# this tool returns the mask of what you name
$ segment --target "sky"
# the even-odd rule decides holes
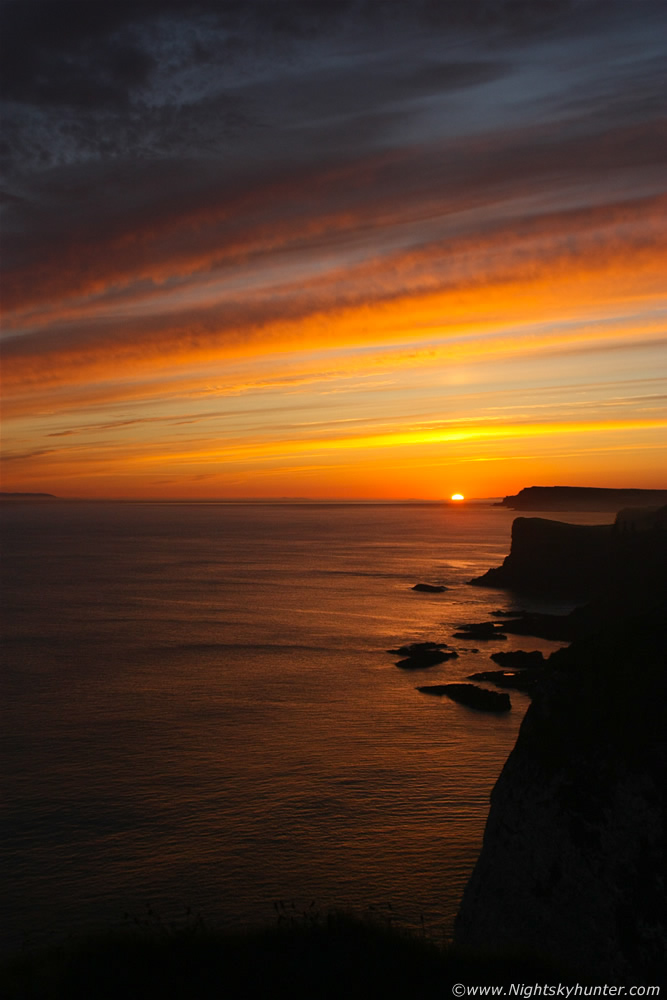
[[[533,484],[667,488],[667,210],[667,4],[662,0],[271,0],[3,0],[0,9],[2,124],[2,489],[92,498],[422,498],[503,496]]]

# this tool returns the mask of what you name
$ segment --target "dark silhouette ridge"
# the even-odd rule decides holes
[[[0,492],[0,500],[9,499],[9,500],[20,499],[59,499],[54,495],[47,493],[11,492]]]
[[[590,526],[576,525],[548,519],[519,517],[513,521],[511,548],[501,567],[489,570],[482,576],[469,581],[477,586],[506,587],[519,592],[534,592],[585,596],[591,593],[607,575],[610,553],[609,540],[612,529],[611,525]]]
[[[627,587],[632,582],[644,590],[648,578],[655,581],[664,571],[664,536],[667,525],[667,507],[657,508],[630,508],[618,512],[614,524],[593,526],[577,525],[547,519],[518,517],[513,521],[511,549],[503,564],[470,581],[473,585],[509,588],[517,593],[548,594],[576,597],[589,597],[610,586]],[[514,622],[512,631],[519,632],[523,626]],[[526,622],[532,616],[524,614],[523,618]]]
[[[667,490],[619,489],[584,487],[554,486],[547,487],[533,486],[521,490],[517,495],[507,496],[495,505],[517,510],[544,511],[606,511],[615,512],[626,506],[659,506],[667,503]]]
[[[455,944],[489,955],[521,952],[539,955],[576,975],[607,983],[659,983],[667,965],[667,910],[664,879],[667,741],[667,508],[651,511],[622,511],[609,533],[604,575],[590,603],[559,620],[572,645],[551,655],[521,727],[516,744],[493,791],[482,851],[464,895],[455,928]],[[502,627],[539,628],[549,616],[525,616]],[[551,627],[556,628],[559,616],[551,616]]]

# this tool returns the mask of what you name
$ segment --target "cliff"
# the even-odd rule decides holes
[[[501,587],[530,592],[587,595],[606,577],[610,555],[611,525],[591,526],[575,525],[547,519],[518,517],[513,521],[511,548],[501,567],[489,570],[482,576],[469,581],[476,586]]]
[[[644,589],[648,579],[658,581],[665,572],[665,530],[667,526],[667,507],[657,508],[633,508],[620,511],[613,525],[586,526],[539,518],[518,517],[513,521],[510,553],[500,567],[491,569],[481,576],[470,581],[473,585],[506,588],[520,592],[587,597],[612,586],[631,591],[630,583]]]
[[[660,982],[659,974],[667,967],[667,915],[665,905],[664,862],[667,748],[667,631],[652,612],[612,628],[606,636],[577,642],[560,654],[550,677],[536,692],[512,752],[493,791],[481,855],[464,894],[455,929],[456,946],[488,954],[521,954],[552,962],[568,972],[602,982]]]
[[[664,860],[667,754],[667,508],[651,512],[623,512],[607,535],[606,576],[591,603],[573,613],[580,626],[571,645],[549,657],[546,677],[536,689],[514,748],[493,791],[481,855],[462,900],[454,934],[457,947],[488,954],[521,954],[551,962],[579,979],[602,983],[660,983],[667,961],[667,916]]]
[[[624,507],[633,506],[657,506],[667,504],[667,490],[615,489],[559,486],[546,487],[534,486],[521,490],[517,495],[507,496],[497,505],[517,510],[538,511],[606,511],[615,512]]]

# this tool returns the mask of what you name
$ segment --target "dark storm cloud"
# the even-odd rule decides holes
[[[160,26],[171,26],[172,31],[187,25],[201,29],[180,56],[193,64],[214,60],[219,53],[220,32],[226,33],[239,50],[247,54],[272,49],[287,41],[302,42],[333,33],[358,32],[381,42],[391,31],[426,25],[434,30],[491,32],[504,27],[524,34],[556,27],[579,25],[601,7],[599,3],[562,0],[519,2],[512,0],[480,0],[473,4],[425,0],[407,5],[402,2],[360,2],[296,0],[258,0],[242,2],[207,0],[112,0],[108,2],[83,2],[79,0],[10,0],[3,4],[0,40],[1,87],[4,98],[24,104],[91,110],[126,111],[138,89],[148,84],[156,67],[155,36]],[[607,16],[614,5],[608,2],[603,7]]]
[[[122,296],[137,283],[175,283],[239,257],[273,260],[304,246],[316,251],[375,234],[380,248],[383,220],[398,207],[406,223],[470,203],[489,203],[558,186],[595,183],[618,172],[636,171],[639,196],[647,172],[665,167],[664,131],[657,124],[663,61],[632,34],[664,24],[665,4],[585,0],[449,0],[404,2],[277,0],[108,0],[19,0],[2,5],[3,95],[7,101],[2,152],[8,170],[4,231],[7,304],[56,303],[72,294]]]
[[[601,76],[587,87],[585,93],[578,89],[564,94],[559,110],[563,113],[589,123],[621,124],[625,122],[655,119],[660,121],[665,115],[667,88],[667,62],[663,52],[654,56],[648,55],[639,62],[626,65],[612,74]]]
[[[129,38],[115,37],[115,33],[131,24],[130,9],[134,5],[125,3],[39,2],[32,0],[4,3],[0,52],[2,59],[2,94],[7,99],[20,102],[88,108],[127,107],[130,88],[146,81],[152,65],[151,57]]]
[[[227,176],[233,166],[241,177],[267,160],[281,167],[310,160],[330,161],[349,151],[361,153],[379,143],[399,143],[430,97],[444,98],[510,78],[522,61],[522,51],[541,40],[578,39],[602,25],[607,32],[624,20],[648,20],[660,8],[651,0],[634,6],[611,0],[480,0],[474,3],[436,0],[347,0],[117,0],[95,3],[78,0],[10,0],[1,6],[2,94],[7,104],[0,153],[15,196],[31,172],[111,160],[150,161],[156,168],[155,183],[161,183],[163,169],[157,161],[215,158]],[[610,102],[642,93],[642,78],[609,96]]]
[[[193,65],[219,58],[222,38],[232,45],[223,54],[230,55],[234,47],[246,57],[269,51],[274,54],[281,45],[355,34],[383,46],[390,35],[426,29],[445,33],[468,32],[484,37],[507,36],[532,37],[547,33],[584,31],[603,13],[607,21],[624,6],[611,0],[483,0],[468,5],[457,0],[417,0],[408,6],[401,0],[385,0],[380,4],[371,0],[317,0],[188,0],[117,0],[91,3],[80,0],[4,0],[0,38],[3,93],[6,99],[27,104],[125,111],[139,88],[148,84],[155,68],[157,35],[191,29],[179,58]]]
[[[497,61],[465,60],[416,67],[392,65],[364,67],[376,44],[380,51],[403,28],[409,37],[428,20],[428,4],[418,5],[406,15],[400,5],[383,4],[379,15],[377,5],[364,3],[219,3],[202,1],[186,4],[172,0],[102,3],[21,0],[3,5],[4,24],[0,33],[3,98],[10,103],[4,141],[5,158],[19,157],[22,167],[70,162],[80,156],[172,154],[185,148],[216,148],[215,135],[218,128],[254,123],[245,110],[244,92],[255,73],[259,78],[259,104],[268,79],[275,77],[275,66],[284,68],[293,88],[309,84],[308,71],[324,112],[337,97],[346,103],[352,94],[372,107],[390,100],[402,82],[410,91],[471,85],[492,78],[498,71]],[[344,67],[320,72],[307,52],[310,45],[339,45],[350,54],[361,44],[361,57]],[[339,82],[348,75],[351,81],[345,90]],[[298,64],[305,59],[304,72],[298,73]],[[331,90],[332,75],[339,81]]]

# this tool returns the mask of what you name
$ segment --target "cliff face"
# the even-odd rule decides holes
[[[631,601],[635,592],[658,584],[666,574],[667,548],[667,507],[657,508],[636,508],[619,511],[613,525],[586,526],[539,518],[518,517],[513,521],[511,549],[503,564],[470,581],[473,585],[508,588],[519,592],[553,594],[587,597],[610,588],[626,593]]]
[[[463,898],[454,935],[457,945],[484,953],[515,953],[540,957],[578,975],[602,982],[658,982],[667,964],[667,915],[665,909],[664,861],[667,749],[667,629],[656,620],[657,608],[641,617],[561,652],[552,676],[536,693],[521,728],[517,743],[494,789],[482,852]]]
[[[501,567],[489,570],[482,576],[469,582],[479,586],[502,587],[541,593],[590,594],[605,578],[608,571],[611,525],[591,526],[575,525],[547,519],[518,517],[513,521],[511,548]]]
[[[585,626],[574,631],[579,638],[549,658],[547,677],[536,690],[515,746],[494,789],[481,855],[464,895],[455,930],[456,944],[483,953],[516,953],[542,958],[583,979],[601,982],[659,983],[667,965],[667,920],[664,853],[667,774],[667,534],[664,510],[625,514],[605,536],[604,580],[591,603],[573,613]],[[553,531],[535,518],[536,534]],[[521,545],[531,539],[519,529]]]
[[[563,486],[542,487],[534,486],[521,490],[517,495],[505,497],[498,505],[518,510],[539,511],[606,511],[615,512],[626,506],[643,506],[662,505],[667,503],[667,490],[617,489],[573,487]]]

